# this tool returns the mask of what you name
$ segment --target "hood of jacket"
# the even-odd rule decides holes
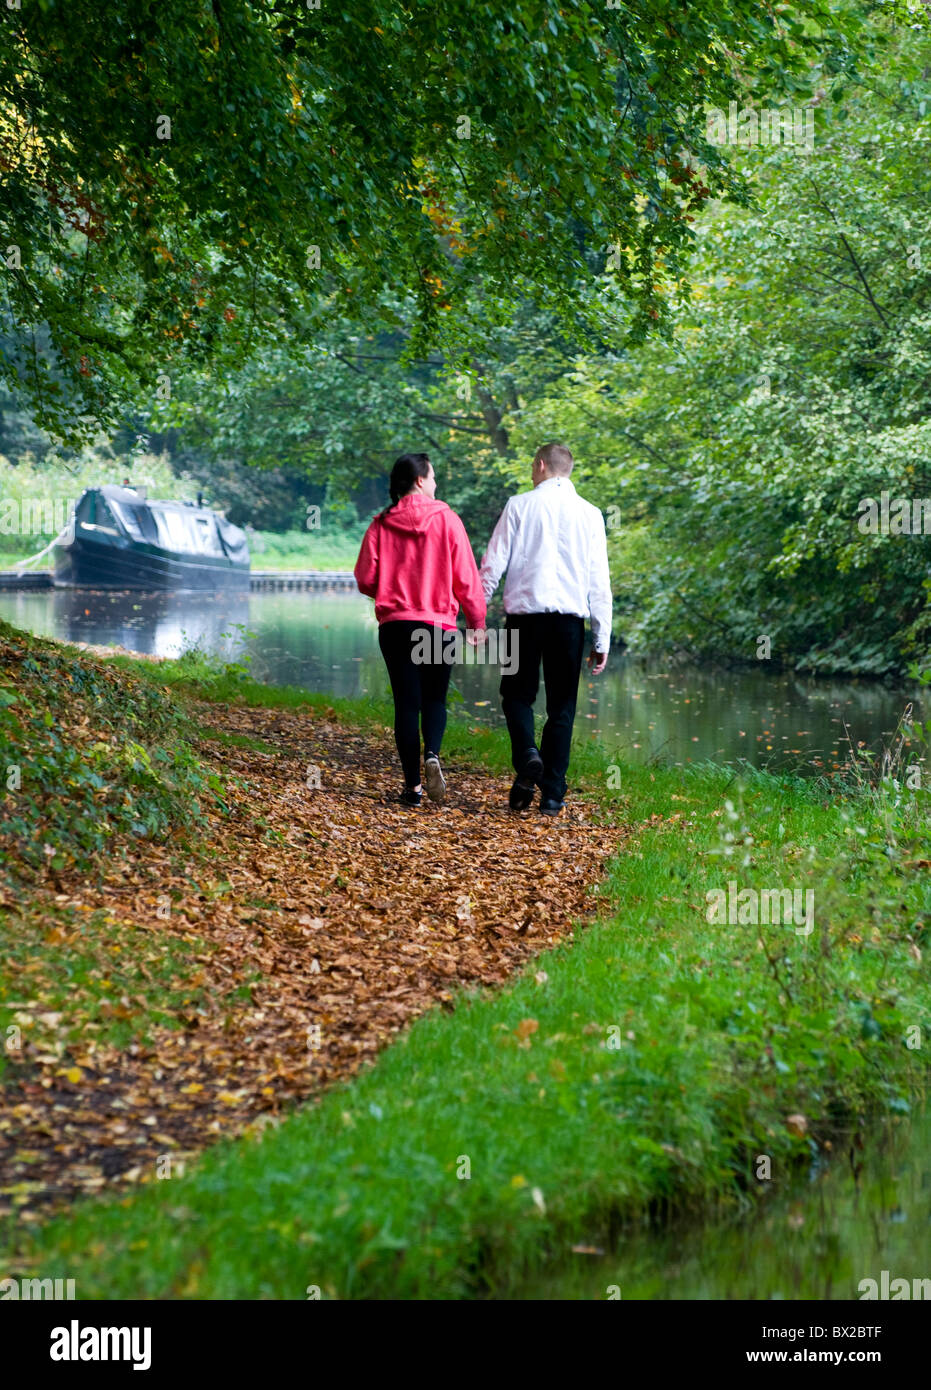
[[[448,510],[447,504],[439,500],[427,498],[420,494],[406,494],[381,517],[381,525],[392,531],[407,535],[423,534],[429,529],[436,517]]]

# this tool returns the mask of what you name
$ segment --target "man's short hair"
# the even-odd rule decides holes
[[[547,472],[551,474],[567,476],[571,473],[574,461],[571,452],[567,447],[557,443],[550,443],[539,449],[536,457],[543,462]]]

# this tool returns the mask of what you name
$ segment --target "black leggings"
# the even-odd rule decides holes
[[[402,620],[383,623],[379,628],[379,645],[388,670],[395,710],[395,737],[406,785],[414,788],[421,782],[419,733],[421,724],[425,754],[439,754],[446,723],[446,699],[452,668],[451,661],[434,660],[444,652],[450,653],[455,634],[422,622]]]

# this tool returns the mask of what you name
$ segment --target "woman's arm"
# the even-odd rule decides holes
[[[478,571],[470,543],[462,521],[455,512],[449,514],[448,531],[452,565],[453,593],[463,610],[470,629],[477,630],[485,628],[486,606]]]
[[[376,519],[369,526],[364,536],[354,571],[355,576],[360,592],[375,599],[377,593],[378,571],[378,520]]]

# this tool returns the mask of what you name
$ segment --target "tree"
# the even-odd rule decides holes
[[[486,335],[481,360],[471,359],[457,371],[437,352],[424,360],[408,361],[409,333],[406,326],[363,332],[347,318],[322,328],[313,347],[303,347],[295,337],[257,350],[241,369],[220,380],[209,372],[187,373],[168,402],[137,419],[155,450],[167,447],[183,468],[210,478],[214,495],[234,481],[255,515],[269,512],[260,495],[273,476],[288,478],[299,492],[309,486],[325,488],[332,504],[352,499],[366,515],[388,502],[387,478],[395,457],[408,450],[429,451],[437,472],[441,496],[460,512],[475,535],[488,535],[507,496],[508,484],[503,471],[513,456],[507,423],[523,394],[537,395],[562,371],[579,344],[554,316],[536,311],[528,301],[516,307],[512,323]],[[383,320],[409,325],[416,308],[389,294],[382,296]],[[248,468],[262,469],[258,478],[248,479]]]
[[[878,56],[861,85],[835,106],[815,89],[817,124],[813,149],[756,146],[740,157],[756,196],[750,210],[716,207],[701,222],[690,301],[675,306],[673,342],[648,344],[615,360],[587,357],[543,398],[527,403],[515,430],[518,441],[551,431],[569,439],[583,463],[592,498],[615,512],[612,539],[625,634],[641,645],[681,644],[694,653],[756,659],[760,635],[770,637],[773,658],[807,669],[875,672],[901,670],[931,648],[929,535],[862,528],[863,502],[881,495],[931,501],[931,419],[926,398],[931,366],[931,256],[927,210],[931,196],[927,151],[931,137],[931,44],[926,33],[903,31]]]
[[[849,63],[856,16],[820,0],[775,9],[750,0],[690,0],[690,4],[543,0],[362,0],[344,9],[325,0],[316,9],[292,0],[196,0],[179,7],[148,0],[72,0],[65,6],[39,1],[3,11],[0,53],[0,247],[4,292],[1,373],[48,431],[75,441],[166,394],[187,363],[208,363],[220,374],[287,330],[311,342],[323,325],[350,312],[365,325],[386,283],[417,302],[411,352],[467,357],[529,291],[541,302],[566,310],[578,284],[602,269],[609,244],[617,248],[612,276],[635,338],[663,319],[666,288],[677,281],[694,211],[716,192],[740,193],[723,152],[705,140],[704,104],[725,104],[736,80],[782,90],[816,53],[836,72]]]

